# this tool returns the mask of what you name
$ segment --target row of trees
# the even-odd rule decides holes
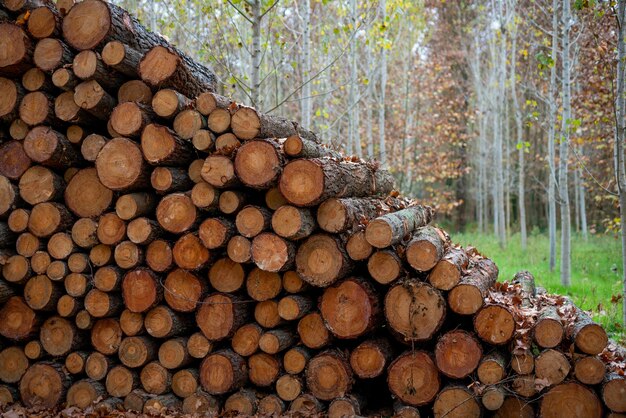
[[[582,234],[619,229],[618,201],[613,160],[617,33],[617,2],[587,0],[480,0],[476,1],[406,0],[383,0],[363,2],[352,0],[229,0],[212,2],[201,0],[117,0],[122,6],[136,11],[140,19],[203,61],[209,62],[220,76],[222,93],[266,111],[289,115],[322,134],[324,139],[351,154],[376,159],[394,173],[402,191],[433,205],[458,230],[470,225],[495,234],[503,247],[512,233],[517,231],[525,248],[529,229],[536,227],[547,230],[550,237],[550,267],[555,268],[559,259],[563,284],[570,282],[572,228]],[[561,253],[556,254],[557,232],[560,229]]]

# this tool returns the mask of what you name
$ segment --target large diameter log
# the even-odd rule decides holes
[[[606,366],[600,358],[596,356],[583,356],[575,361],[573,374],[577,380],[586,385],[595,385],[602,382],[606,373]]]
[[[107,187],[102,184],[95,168],[87,168],[80,171],[74,175],[68,184],[64,194],[66,206],[76,215],[83,218],[92,218],[100,215],[111,205],[113,198],[113,192]]]
[[[32,161],[25,151],[23,145],[22,141],[15,140],[6,142],[0,145],[0,174],[12,180],[17,180],[28,168],[30,166]]]
[[[273,385],[279,375],[280,369],[280,362],[277,357],[262,352],[260,353],[256,353],[248,358],[248,377],[251,383],[257,386],[266,387]]]
[[[176,269],[169,273],[166,278],[164,284],[164,297],[167,304],[174,310],[180,312],[194,312],[200,300],[206,292],[206,286],[204,281],[199,279],[195,274],[186,270]]]
[[[574,311],[575,317],[567,327],[567,336],[575,343],[577,348],[584,353],[591,355],[596,355],[602,352],[605,348],[608,342],[608,337],[605,330],[599,324],[595,323],[589,315],[577,307],[573,306],[570,308]]]
[[[435,288],[446,291],[450,290],[459,283],[469,263],[468,257],[466,253],[462,248],[450,247],[442,258],[434,267],[430,272],[428,276],[428,280]]]
[[[40,332],[40,340],[43,347],[46,351],[53,356],[61,356],[66,355],[80,346],[83,342],[83,338],[74,325],[64,318],[56,317],[51,317],[42,324]]]
[[[299,135],[310,140],[317,142],[316,136],[311,132],[305,130],[298,126],[298,124],[281,117],[262,114],[253,108],[245,106],[239,106],[232,116],[231,125],[234,134],[239,138],[243,140],[250,140],[254,138],[285,138],[294,135]]]
[[[219,341],[231,337],[238,328],[244,324],[247,319],[247,304],[242,302],[240,298],[232,295],[220,293],[215,293],[205,298],[200,307],[196,312],[196,323],[205,336],[212,341]]]
[[[139,268],[127,273],[124,277],[122,284],[122,292],[125,306],[132,312],[139,313],[144,312],[155,306],[161,301],[163,294],[163,290],[158,278],[152,271],[144,268]]]
[[[434,211],[429,206],[413,206],[402,210],[384,215],[368,223],[365,237],[370,244],[377,248],[383,248],[400,242],[408,235],[419,228],[428,224],[433,219]]]
[[[357,376],[362,379],[370,379],[380,376],[385,370],[392,357],[392,347],[388,340],[381,338],[379,339],[367,340],[358,345],[351,353],[350,358],[350,362],[352,369]]]
[[[0,335],[6,338],[16,341],[26,340],[37,333],[39,324],[35,313],[25,302],[23,298],[15,296],[7,301],[0,310]]]
[[[18,383],[27,370],[29,365],[29,361],[21,347],[13,346],[0,351],[0,380],[5,383]]]
[[[71,407],[86,408],[92,405],[97,399],[102,398],[107,394],[105,387],[101,383],[91,379],[83,379],[73,384],[69,389],[67,393],[67,405]]]
[[[32,43],[25,31],[21,27],[16,24],[10,23],[0,23],[0,50],[4,51],[0,58],[0,75],[12,77],[19,76],[29,69],[32,59]]]
[[[351,339],[356,338],[372,330],[377,324],[381,317],[380,303],[375,290],[369,283],[362,279],[356,278],[349,278],[334,286],[325,289],[320,302],[320,311],[328,329],[338,338]]]
[[[490,287],[496,282],[498,275],[498,268],[490,259],[482,259],[477,261],[461,280],[448,294],[448,303],[452,311],[462,315],[470,315],[475,313],[483,306],[485,298]]]
[[[246,362],[242,357],[230,350],[221,350],[206,357],[201,364],[200,369],[200,381],[202,386],[205,391],[213,395],[219,395],[227,393],[240,388],[246,383],[248,376]]]
[[[481,309],[474,317],[474,328],[478,336],[484,341],[493,345],[502,345],[508,342],[513,338],[516,328],[516,324],[514,316],[506,306],[497,304],[490,304]]]
[[[290,241],[284,239],[273,233],[266,232],[254,237],[252,244],[251,251],[252,259],[257,266],[264,271],[273,272],[285,271],[291,268],[294,264],[296,251],[295,244]]]
[[[284,160],[280,144],[271,139],[259,139],[247,142],[238,149],[234,162],[235,171],[242,183],[249,187],[260,189],[267,189],[276,183],[282,171]]]
[[[440,261],[444,254],[449,239],[443,231],[437,228],[431,226],[427,226],[417,229],[414,233],[412,238],[406,246],[405,256],[409,264],[418,272],[425,272],[431,270]]]
[[[563,339],[565,332],[562,322],[555,306],[543,308],[536,321],[533,330],[533,337],[538,346],[545,348],[553,348],[560,344]]]
[[[298,249],[296,256],[297,273],[308,283],[317,287],[326,287],[332,284],[349,273],[352,267],[352,263],[345,251],[343,243],[337,238],[333,236],[324,234],[316,234],[309,237]]]
[[[480,344],[474,336],[466,331],[456,330],[444,334],[438,341],[435,350],[435,357],[437,366],[442,373],[450,378],[459,379],[463,378],[474,372],[478,366],[482,356],[482,349]]]
[[[69,377],[58,364],[49,362],[41,362],[30,367],[25,374],[20,382],[19,389],[21,399],[27,407],[39,407],[49,409],[57,406],[65,398],[65,394],[70,385],[70,381]]]
[[[196,63],[183,54],[178,51],[162,46],[156,46],[147,52],[141,60],[138,67],[138,72],[142,80],[148,84],[155,87],[168,87],[176,90],[188,97],[195,97],[206,91],[215,91],[217,80],[212,71],[207,68]]]
[[[279,182],[280,192],[289,202],[297,206],[314,206],[331,197],[357,197],[381,195],[387,194],[393,190],[394,182],[390,173],[366,164],[328,159],[313,159],[307,160],[303,159],[290,162],[285,166]]]
[[[571,367],[569,359],[560,351],[552,349],[546,349],[535,358],[535,376],[543,382],[545,386],[553,386],[561,383],[569,374]]]
[[[541,397],[539,415],[544,418],[570,417],[575,418],[593,418],[602,416],[602,405],[595,393],[585,386],[573,382],[569,382],[556,386]]]
[[[424,405],[431,402],[439,392],[441,382],[439,374],[435,364],[427,352],[421,351],[409,351],[396,358],[389,367],[387,377],[387,381],[390,391],[405,404],[416,406]]]
[[[262,333],[261,327],[255,323],[248,324],[245,324],[236,331],[231,340],[232,349],[238,354],[245,357],[248,357],[256,352],[259,347],[259,343]]]
[[[103,185],[111,190],[120,191],[127,191],[140,189],[149,185],[149,172],[140,148],[136,143],[124,138],[115,138],[105,144],[98,155],[95,164],[98,176]]]
[[[612,411],[618,413],[622,413],[626,412],[626,398],[624,395],[626,392],[626,379],[622,376],[614,372],[606,375],[602,388],[602,399],[607,407]]]
[[[317,355],[310,360],[306,372],[306,379],[307,387],[316,398],[323,400],[331,400],[346,395],[351,389],[353,382],[353,376],[352,371],[348,362],[344,355],[339,350],[328,350]]]
[[[174,131],[165,126],[154,124],[149,124],[143,130],[141,134],[141,147],[144,157],[150,164],[157,165],[188,165],[193,158],[192,148],[190,143],[179,138]]]
[[[481,407],[478,401],[470,390],[464,386],[456,385],[452,385],[443,389],[437,396],[433,406],[434,417],[439,418],[449,417],[450,418],[477,418],[481,417],[482,413]]]
[[[443,324],[446,313],[446,304],[440,292],[429,285],[416,279],[411,279],[396,284],[387,292],[384,302],[384,310],[387,321],[392,330],[400,336],[405,342],[430,340]]]
[[[175,193],[165,196],[159,203],[156,210],[156,217],[159,223],[166,231],[177,234],[183,233],[193,227],[196,221],[197,217],[197,209],[188,195],[181,193]]]

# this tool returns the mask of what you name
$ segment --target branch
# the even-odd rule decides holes
[[[253,24],[253,21],[241,10],[230,0],[227,0],[228,4],[232,6],[237,12],[251,24]]]
[[[261,19],[270,11],[278,4],[279,0],[276,0],[273,4],[269,6],[267,10],[260,15],[260,19]]]

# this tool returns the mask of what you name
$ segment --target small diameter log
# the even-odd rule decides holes
[[[38,68],[32,68],[23,74],[22,79],[22,84],[25,89],[31,92],[40,90],[47,91],[51,91],[54,87],[44,71]],[[20,126],[22,121],[20,119]],[[16,138],[12,136],[15,140]],[[72,99],[73,102],[73,96]]]
[[[410,279],[394,285],[386,294],[384,303],[386,319],[392,330],[400,335],[405,342],[430,340],[443,324],[446,313],[446,304],[440,292],[429,285],[416,279]]]
[[[97,289],[92,289],[85,297],[84,304],[85,308],[93,318],[100,318],[118,315],[123,309],[123,305],[122,298],[116,294],[103,292]]]
[[[144,128],[156,118],[152,111],[148,106],[133,102],[125,102],[117,105],[113,110],[111,114],[110,120],[112,128],[122,136],[129,137],[139,137]]]
[[[191,191],[191,197],[192,201],[197,208],[201,210],[209,210],[213,209],[217,207],[220,194],[215,188],[209,184],[205,182],[199,182],[194,185]]]
[[[80,310],[75,317],[75,323],[78,329],[83,330],[88,330],[92,329],[95,322],[89,313],[85,310]]]
[[[287,201],[282,195],[278,187],[272,187],[266,191],[265,196],[265,202],[267,207],[272,210],[276,210],[280,207],[289,203]]]
[[[24,150],[31,160],[52,168],[62,169],[74,165],[78,160],[78,155],[66,137],[50,128],[45,126],[37,126],[30,131],[24,141]]]
[[[117,200],[115,207],[117,215],[124,220],[131,220],[140,216],[146,215],[152,212],[156,205],[156,201],[155,196],[149,193],[140,192],[138,193],[133,193],[120,196]]]
[[[260,302],[256,304],[254,311],[254,317],[256,322],[260,325],[265,328],[273,328],[283,323],[283,321],[278,314],[278,305],[277,301],[273,300],[267,300],[269,301]],[[320,319],[321,322],[321,316]]]
[[[445,375],[454,379],[461,379],[471,374],[477,368],[482,357],[482,349],[478,340],[471,334],[465,331],[459,330],[455,330],[447,333],[440,337],[435,348],[435,358],[438,369]]]
[[[153,96],[151,104],[153,109],[157,115],[163,118],[170,119],[174,118],[177,114],[192,105],[192,101],[174,89],[165,88],[160,90]]]
[[[242,357],[230,350],[221,350],[207,356],[201,364],[199,372],[201,384],[204,390],[213,395],[218,395],[227,393],[240,388],[246,383],[248,376],[246,362]]]
[[[338,152],[324,145],[312,140],[300,137],[299,135],[290,135],[285,141],[283,145],[284,151],[286,155],[292,158],[314,158],[329,157],[337,159],[343,158],[343,156]]]
[[[198,229],[199,236],[205,246],[210,250],[225,246],[235,233],[235,225],[231,220],[224,218],[208,218],[201,223]]]
[[[83,80],[95,80],[104,88],[109,91],[116,91],[124,81],[123,76],[115,71],[108,68],[103,63],[100,55],[94,51],[90,50],[85,50],[78,53],[74,58],[72,66],[72,70],[77,77]]]
[[[145,312],[158,304],[162,300],[163,290],[158,278],[152,271],[144,268],[139,268],[127,273],[124,277],[122,284],[122,292],[125,306],[132,312],[139,313]]]
[[[295,336],[290,330],[284,329],[274,329],[266,332],[259,338],[259,348],[264,352],[268,354],[276,354],[287,349],[288,348],[293,345],[296,340]]]
[[[81,374],[84,372],[85,363],[89,353],[84,351],[78,351],[71,353],[66,357],[65,362],[65,366],[69,373],[74,375]]]
[[[8,195],[7,201],[3,202],[8,212],[10,209],[10,214],[7,221],[8,228],[12,231],[16,233],[20,233],[26,231],[28,225],[28,221],[30,214],[30,210],[25,209],[21,208],[11,210],[11,203],[9,203],[9,200],[13,200],[10,195],[15,192],[16,197],[18,195],[14,189],[9,190],[5,189],[2,192],[2,196],[7,197]],[[5,179],[7,177],[1,177]]]
[[[112,68],[120,73],[132,78],[137,78],[137,68],[142,57],[142,56],[138,51],[119,41],[111,41],[106,44],[102,50],[102,60],[107,66]]]
[[[231,100],[223,96],[210,92],[202,92],[196,99],[196,108],[202,115],[208,116],[214,110],[218,108],[223,109],[229,108],[232,102]]]
[[[39,338],[44,349],[52,356],[63,356],[80,347],[83,343],[83,338],[74,325],[67,320],[59,317],[51,317],[42,324]]]
[[[193,109],[186,109],[179,113],[175,118],[173,124],[174,131],[182,138],[186,140],[191,140],[198,131],[206,127],[206,120],[200,113]]]
[[[234,134],[230,133],[226,133],[217,137],[214,141],[214,145],[215,151],[225,155],[229,155],[235,151],[241,146],[241,142],[239,140]],[[201,130],[196,133],[201,131]]]
[[[309,285],[304,281],[302,279],[299,274],[295,271],[288,271],[283,274],[283,288],[286,292],[291,293],[300,293],[309,288]]]
[[[451,385],[442,389],[437,396],[433,405],[433,409],[434,417],[439,418],[479,418],[482,414],[481,406],[478,400],[468,388],[458,385]]]
[[[270,139],[259,139],[246,142],[237,151],[234,162],[235,172],[242,183],[249,187],[257,189],[266,189],[274,185],[278,180],[284,165],[284,158],[280,144],[274,140]]]
[[[239,182],[234,170],[234,165],[231,159],[222,155],[209,155],[205,160],[201,170],[201,176],[203,180],[217,188],[225,188],[233,186]]]
[[[101,135],[95,134],[90,134],[84,138],[81,144],[81,154],[85,160],[91,162],[95,162],[96,159],[99,152],[109,139]]]
[[[285,271],[293,267],[295,261],[296,249],[295,244],[290,241],[284,239],[273,233],[264,232],[254,237],[252,244],[251,251],[252,259],[259,268],[266,271],[273,272]]]
[[[66,294],[60,297],[57,303],[57,312],[61,317],[66,318],[70,318],[75,316],[80,310],[84,308],[82,301]]]
[[[130,221],[126,229],[126,233],[130,242],[139,245],[145,245],[150,243],[161,235],[162,235],[162,231],[157,222],[147,217],[139,217]]]
[[[392,346],[388,340],[381,338],[377,339],[367,340],[358,345],[351,353],[350,358],[350,362],[352,369],[357,376],[362,379],[371,379],[379,376],[384,372],[392,357]]]
[[[21,255],[11,255],[4,263],[2,267],[2,275],[6,281],[10,283],[21,284],[25,283],[29,278],[31,274],[31,270],[29,260],[25,257]]]
[[[288,321],[296,320],[301,318],[313,308],[314,304],[311,298],[301,295],[290,295],[282,298],[278,304],[278,313],[280,317]]]
[[[157,239],[149,244],[147,248],[145,257],[147,265],[155,272],[166,272],[174,266],[172,252],[170,244],[166,241],[161,239]]]
[[[227,398],[224,404],[224,413],[229,414],[240,414],[244,416],[250,416],[254,415],[257,409],[257,397],[254,391],[247,389],[242,389],[235,393],[234,393]]]
[[[296,256],[297,273],[308,283],[317,287],[327,287],[348,274],[352,267],[352,264],[345,251],[343,243],[337,238],[333,236],[324,234],[314,234],[307,239],[298,249]]]
[[[395,252],[391,250],[378,250],[369,259],[367,265],[368,271],[371,277],[377,282],[381,284],[389,284],[398,278],[404,270],[401,260]]]
[[[294,400],[303,392],[304,388],[304,384],[301,378],[297,376],[287,374],[279,377],[276,382],[276,393],[282,400],[290,402]]]
[[[171,370],[186,366],[191,362],[193,358],[188,353],[186,348],[187,338],[180,337],[166,341],[159,347],[158,354],[158,359],[161,365],[166,368]]]
[[[188,174],[194,183],[198,183],[202,181],[203,181],[201,174],[202,168],[204,164],[205,160],[200,158],[193,161],[189,164]]]
[[[378,323],[382,317],[379,299],[375,290],[368,281],[358,278],[349,278],[334,286],[327,288],[323,293],[320,304],[320,312],[328,329],[338,338],[347,339],[356,338],[372,330]]]
[[[24,215],[28,216],[30,214],[24,209],[17,209],[16,207],[20,202],[19,200],[18,189],[7,177],[0,175],[0,216],[5,217],[8,215],[8,228],[14,232],[21,232],[27,227],[27,222],[24,222]],[[52,172],[49,174],[47,181],[42,182],[47,185],[48,192],[56,188],[49,186],[55,183],[49,180],[53,178]],[[44,199],[54,196],[54,191],[52,194],[44,192]],[[30,194],[34,194],[38,197],[35,191],[31,186],[30,188]],[[35,182],[35,178],[31,178],[30,185]],[[11,217],[16,218],[11,222]],[[17,215],[12,214],[17,211]]]
[[[475,263],[473,267],[465,274],[457,286],[456,286],[448,293],[448,303],[451,310],[462,315],[468,315],[475,314],[482,307],[489,288],[496,282],[498,275],[498,268],[490,259],[481,259]]]
[[[330,341],[330,332],[326,327],[323,319],[320,313],[314,312],[303,317],[299,322],[297,328],[298,333],[303,344],[307,347],[313,349],[318,349],[327,345]]]
[[[183,334],[191,328],[192,322],[187,318],[165,306],[157,306],[148,312],[144,320],[144,323],[147,333],[156,338],[169,338],[174,336]]]
[[[113,212],[111,212],[100,216],[97,231],[97,236],[100,242],[105,245],[116,245],[126,238],[126,223]]]
[[[301,373],[305,368],[307,364],[311,357],[310,351],[306,348],[302,346],[296,346],[286,351],[283,357],[283,366],[286,372],[293,375]]]
[[[346,244],[346,251],[351,259],[357,261],[361,261],[369,258],[373,250],[372,245],[367,242],[366,238],[365,231],[359,231],[350,236]]]
[[[200,332],[196,332],[189,337],[187,341],[187,350],[190,356],[194,358],[201,359],[205,357],[212,350],[213,346],[211,342]]]
[[[614,372],[613,372],[606,375],[601,389],[603,403],[611,410],[616,413],[622,413],[626,412],[626,400],[623,395],[626,391],[626,381],[624,377]]]
[[[427,226],[418,229],[414,232],[413,237],[406,247],[405,255],[408,262],[417,272],[425,272],[430,270],[440,261],[444,254],[445,248],[448,244],[449,238],[445,236],[445,232],[437,228],[431,226]]]
[[[198,303],[202,298],[206,292],[207,288],[204,281],[199,279],[196,275],[186,270],[176,269],[167,274],[164,284],[164,297],[167,304],[174,310],[180,312],[191,312],[195,311]]]
[[[214,147],[216,140],[215,136],[209,131],[204,129],[200,129],[194,134],[192,139],[192,143],[195,149],[199,151],[207,152],[211,151]]]
[[[123,366],[119,365],[112,368],[108,373],[106,377],[105,384],[108,394],[115,397],[125,397],[134,389],[138,387],[139,381],[137,374]]]
[[[67,265],[64,261],[59,260],[55,260],[50,263],[46,270],[46,274],[49,279],[55,281],[62,281],[69,275],[69,271]]]
[[[577,380],[586,385],[595,385],[602,382],[606,373],[606,367],[603,361],[598,356],[583,356],[576,360],[574,366],[574,375]]]
[[[38,340],[29,341],[23,348],[24,354],[29,360],[37,360],[43,356],[44,352],[43,348],[41,344]]]
[[[246,324],[239,328],[234,334],[231,340],[231,344],[233,351],[242,356],[247,357],[257,352],[259,345],[259,341],[263,332],[260,326],[254,322],[249,324]]]
[[[39,91],[27,93],[20,103],[19,111],[20,119],[30,126],[34,126],[42,124],[50,124],[55,121],[54,106],[54,98],[46,93]]]
[[[50,256],[48,252],[39,250],[34,253],[30,260],[31,268],[34,273],[39,274],[46,274],[46,271],[51,262]]]
[[[17,140],[21,140],[25,138],[31,128],[20,119],[14,119],[9,127],[9,136],[13,139]]]
[[[76,104],[100,120],[108,121],[111,114],[116,104],[116,100],[105,91],[103,87],[95,80],[89,80],[81,83],[75,86],[74,96],[74,100]],[[116,137],[120,136],[119,134],[111,135],[109,130],[110,137]]]
[[[144,329],[144,319],[142,314],[132,312],[125,308],[120,315],[119,322],[120,322],[120,326],[125,336],[135,336],[143,333]]]
[[[409,234],[426,225],[431,221],[434,213],[431,207],[425,206],[413,206],[402,210],[384,215],[374,220],[367,225],[365,237],[369,244],[377,248],[383,248],[400,242]]]
[[[322,203],[319,207],[317,213],[317,221],[322,229],[327,232],[334,233],[339,233],[353,229],[366,221],[377,217],[383,210],[384,202],[378,199],[364,198],[330,198]]]
[[[25,151],[23,145],[22,141],[8,141],[0,145],[0,174],[12,180],[16,180],[20,178],[22,174],[26,171],[31,164],[32,161]]]
[[[357,197],[381,195],[387,194],[393,190],[393,178],[387,171],[378,169],[363,163],[356,163],[326,159],[314,159],[306,160],[302,159],[290,162],[284,168],[279,183],[279,187],[282,194],[288,201],[297,206],[314,206],[331,197]]]
[[[197,234],[189,233],[179,238],[172,249],[174,261],[178,267],[189,270],[197,270],[205,267],[210,258],[210,253],[198,237]]]
[[[27,257],[32,257],[39,249],[45,248],[42,241],[34,235],[30,233],[26,232],[19,235],[15,243],[15,248],[17,253],[22,256]],[[8,243],[13,240],[14,236],[9,232],[4,232],[8,229],[6,224],[2,224],[2,232],[3,238],[2,240]],[[8,236],[9,240],[6,240]]]
[[[88,255],[83,253],[72,253],[67,260],[67,264],[70,271],[76,273],[81,273],[85,272],[89,267],[90,269]],[[71,235],[70,238],[71,240]]]
[[[71,91],[81,83],[81,80],[76,77],[72,71],[68,68],[59,68],[53,71],[51,80],[54,85],[58,88],[65,91]],[[58,61],[55,57],[52,61],[52,64],[43,64],[48,65],[56,66]],[[73,60],[73,55],[67,58],[71,61]],[[80,102],[76,104],[80,106]]]
[[[251,383],[257,386],[266,387],[273,385],[279,375],[280,369],[280,362],[278,358],[266,353],[256,353],[248,358],[248,377]]]
[[[546,349],[535,358],[535,377],[546,383],[543,386],[551,386],[560,384],[569,374],[571,366],[569,360],[562,352],[552,349]]]
[[[135,389],[124,398],[124,409],[128,411],[133,411],[142,412],[146,401],[150,398],[150,394],[147,393],[141,389]]]
[[[189,142],[183,140],[177,136],[175,132],[165,126],[152,123],[145,127],[141,134],[141,146],[144,157],[149,164],[156,165],[188,165],[193,158],[193,148]]]
[[[97,120],[85,110],[79,107],[74,100],[74,92],[70,91],[67,91],[56,97],[54,104],[54,110],[56,117],[65,122],[71,123],[88,124],[95,123]]]
[[[12,346],[0,351],[0,380],[5,383],[18,383],[22,377],[26,372],[29,366],[29,360],[22,349],[20,347]]]
[[[431,402],[435,397],[439,391],[440,385],[440,378],[436,367],[432,359],[426,352],[420,351],[410,351],[403,354],[394,360],[389,367],[388,372],[387,381],[390,391],[404,403],[415,406],[423,405]]]
[[[293,413],[312,414],[318,414],[323,412],[325,408],[323,404],[313,395],[309,393],[306,393],[301,395],[293,401],[291,403],[289,407],[289,412]]]
[[[338,397],[345,396],[350,390],[353,383],[352,371],[346,358],[339,350],[328,350],[317,355],[310,360],[306,370],[306,379],[307,387],[316,398],[323,400],[331,400]]]
[[[199,385],[198,379],[199,375],[197,369],[183,369],[173,374],[172,380],[172,390],[174,394],[182,398],[186,398],[195,394],[198,389]]]
[[[265,271],[255,267],[248,275],[246,281],[246,289],[249,296],[256,301],[265,301],[276,297],[282,289],[282,282],[280,277],[277,273]]]
[[[90,218],[101,215],[111,205],[113,198],[113,192],[107,187],[102,184],[95,168],[87,168],[77,172],[69,182],[64,194],[67,208],[79,217]]]
[[[94,220],[87,218],[81,218],[74,223],[72,227],[71,233],[72,239],[79,247],[86,248],[91,248],[98,244],[97,233],[97,224]]]
[[[227,253],[229,258],[233,261],[239,263],[247,263],[251,262],[252,258],[251,250],[252,244],[250,240],[242,236],[236,235],[231,238],[228,242],[227,247]]]
[[[126,337],[120,342],[118,353],[119,358],[123,365],[130,368],[137,368],[142,367],[152,360],[156,359],[158,343],[148,337],[140,336]]]
[[[91,345],[99,352],[106,355],[111,355],[117,352],[122,340],[122,332],[118,320],[111,318],[107,318],[103,319],[97,320],[91,329]]]
[[[220,293],[214,293],[203,300],[202,304],[196,312],[196,323],[205,336],[211,341],[219,341],[231,337],[237,329],[243,325],[247,319],[247,304],[243,302],[240,298],[232,295]]]
[[[270,211],[260,206],[254,206],[250,205],[245,207],[240,211],[238,213],[236,217],[236,226],[239,233],[243,236],[248,238],[252,238],[270,227],[272,215]]]
[[[105,378],[109,370],[113,365],[113,359],[98,352],[94,352],[89,355],[86,360],[85,365],[85,373],[89,378],[97,381],[102,380]]]
[[[0,120],[9,123],[18,118],[19,118],[19,105],[24,97],[25,92],[21,85],[17,82],[8,78],[0,77],[0,91],[4,94],[0,98]]]
[[[491,386],[484,389],[481,398],[482,405],[488,410],[491,411],[495,411],[499,410],[502,406],[504,402],[506,395],[505,389],[499,386]]]
[[[598,324],[593,321],[589,315],[577,307],[571,306],[575,311],[575,318],[567,327],[567,335],[569,339],[573,341],[578,349],[584,353],[591,355],[596,355],[602,352],[605,348],[608,342],[608,337],[605,330]]]
[[[65,288],[67,294],[73,297],[82,297],[89,291],[91,287],[90,278],[84,274],[78,273],[72,273],[67,275],[63,281]]]
[[[70,378],[62,369],[60,365],[49,362],[40,362],[30,367],[26,372],[20,382],[19,388],[21,401],[30,409],[35,406],[48,409],[56,407],[65,397],[66,392],[70,385]]]
[[[134,243],[130,241],[124,241],[115,246],[114,257],[115,262],[120,268],[127,269],[131,269],[136,267],[142,263],[144,258],[143,254],[143,250],[139,246]]]
[[[328,413],[329,418],[340,418],[346,416],[357,416],[361,415],[361,411],[365,409],[366,401],[364,397],[353,395],[348,395],[346,396],[334,399],[329,405]]]
[[[53,5],[46,5],[32,9],[28,18],[27,27],[30,34],[37,39],[52,37],[56,38],[60,36],[61,22],[62,18],[58,10]]]
[[[510,367],[518,374],[523,375],[533,373],[535,366],[535,357],[530,350],[524,350],[524,352],[518,354],[518,353],[513,354],[511,358],[511,363]]]
[[[214,289],[220,292],[227,293],[232,293],[238,291],[243,286],[246,274],[241,264],[234,262],[228,258],[221,258],[214,263],[209,270],[208,276],[209,282]],[[263,274],[271,274],[269,273],[262,273]]]
[[[121,85],[117,93],[117,100],[119,103],[130,102],[137,102],[146,105],[150,105],[153,96],[151,88],[147,84],[140,80],[130,80]]]
[[[145,187],[149,184],[149,173],[140,149],[134,142],[124,138],[115,138],[105,144],[98,155],[95,163],[98,176],[103,185],[112,190],[119,191],[126,191],[139,189]]]
[[[420,418],[421,416],[419,410],[415,407],[409,406],[397,401],[393,404],[394,414],[394,418]]]
[[[299,240],[307,237],[312,234],[316,227],[315,219],[309,209],[296,207],[289,205],[283,205],[276,210],[272,216],[271,224],[273,232],[282,237],[291,240]]]
[[[550,306],[543,309],[536,320],[533,330],[533,337],[538,346],[545,348],[553,348],[560,344],[563,339],[565,332],[561,319],[557,311],[556,307]]]
[[[19,25],[12,23],[6,22],[0,24],[0,49],[4,52],[0,60],[0,76],[15,77],[22,74],[31,67],[32,57],[32,43],[25,31]]]
[[[99,244],[91,248],[90,253],[90,261],[95,265],[93,266],[99,267],[108,264],[113,261],[113,253],[110,246],[102,244]]]
[[[454,247],[449,247],[442,259],[436,264],[429,274],[428,277],[429,282],[436,288],[442,290],[450,290],[458,284],[468,266],[469,262],[468,256],[463,249]]]
[[[551,389],[541,398],[539,412],[540,416],[546,418],[555,418],[565,416],[575,418],[593,418],[602,416],[602,404],[594,392],[585,386],[573,382],[569,382],[556,386]]]
[[[230,129],[231,119],[231,112],[227,109],[215,109],[207,116],[207,127],[213,132],[217,134],[223,133]]]
[[[239,106],[233,114],[231,121],[231,127],[235,135],[243,140],[250,140],[256,138],[285,138],[293,135],[297,135],[318,142],[315,134],[299,127],[297,123],[288,120],[284,118],[260,113],[256,109],[245,106]]]
[[[61,287],[57,284],[53,282],[46,276],[38,275],[30,278],[24,288],[24,298],[27,304],[34,310],[47,311],[55,311],[57,303],[63,293]]]
[[[501,345],[507,343],[512,339],[515,332],[516,326],[515,320],[511,312],[506,306],[494,304],[483,307],[474,317],[474,328],[478,336],[484,341],[493,345]]]
[[[184,414],[217,415],[220,411],[220,403],[218,399],[199,389],[197,392],[185,398],[183,402],[182,410]]]
[[[171,386],[171,373],[166,369],[157,361],[153,361],[143,367],[140,373],[140,381],[142,386],[145,391],[151,394],[160,395],[166,393]]]
[[[494,417],[499,418],[535,418],[535,412],[532,404],[529,403],[525,400],[519,398],[515,396],[507,396],[504,401],[500,409],[495,412]]]
[[[166,231],[177,234],[185,232],[192,228],[196,222],[197,216],[197,209],[188,195],[180,193],[176,193],[168,195],[161,199],[156,210],[156,217],[158,222]]]

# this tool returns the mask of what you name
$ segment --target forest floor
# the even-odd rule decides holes
[[[602,324],[612,336],[623,344],[626,340],[626,332],[621,317],[622,308],[621,257],[620,241],[613,235],[589,235],[587,242],[580,235],[575,235],[572,240],[572,283],[570,287],[563,287],[560,282],[560,273],[558,257],[560,249],[557,241],[557,267],[552,273],[549,268],[549,241],[547,235],[531,233],[528,238],[528,246],[526,251],[522,251],[519,233],[510,236],[505,249],[501,248],[493,235],[476,233],[458,233],[451,234],[453,241],[465,246],[473,245],[484,255],[493,259],[499,268],[499,281],[511,280],[516,272],[528,269],[535,277],[537,285],[545,287],[549,292],[570,296],[577,305],[593,312],[594,319]]]

